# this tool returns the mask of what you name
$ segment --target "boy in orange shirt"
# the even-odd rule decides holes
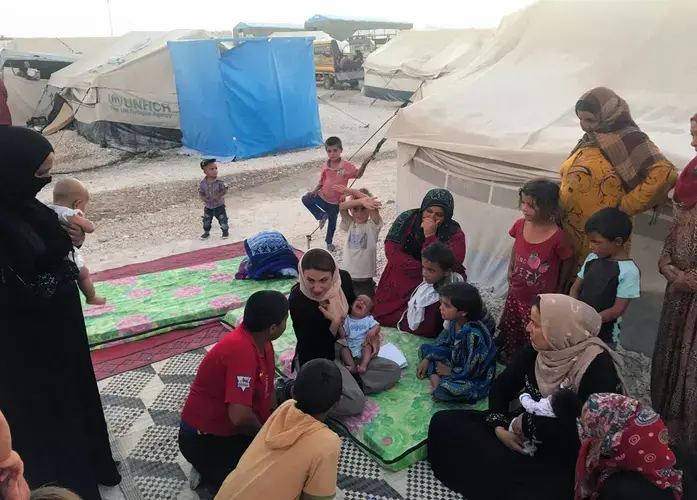
[[[324,359],[314,359],[303,365],[298,374],[293,389],[294,399],[286,401],[271,415],[240,460],[235,470],[226,478],[215,500],[309,500],[330,499],[335,497],[340,444],[339,437],[327,427],[324,421],[329,411],[339,402],[342,392],[342,377],[339,368],[331,361]]]
[[[325,148],[329,159],[322,167],[320,180],[315,188],[302,197],[302,201],[305,206],[320,223],[321,230],[328,221],[327,233],[325,239],[328,251],[334,251],[333,237],[335,232],[341,199],[343,195],[335,186],[346,188],[350,179],[360,179],[364,173],[369,160],[364,162],[358,170],[355,165],[341,157],[343,150],[342,141],[337,137],[329,137],[325,142]]]

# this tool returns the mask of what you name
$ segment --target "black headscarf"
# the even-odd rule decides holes
[[[423,199],[420,209],[408,210],[400,214],[391,227],[385,240],[402,244],[404,252],[419,260],[421,259],[421,248],[426,237],[421,226],[424,211],[431,207],[441,207],[444,212],[444,222],[437,228],[436,235],[441,242],[447,242],[460,228],[459,224],[452,219],[454,212],[454,200],[452,195],[447,189],[437,188],[429,191]]]
[[[9,269],[23,280],[32,282],[39,275],[52,272],[72,250],[72,242],[53,211],[36,199],[37,193],[51,181],[50,177],[38,178],[35,174],[53,150],[49,141],[39,133],[26,128],[10,126],[0,128],[0,267]]]

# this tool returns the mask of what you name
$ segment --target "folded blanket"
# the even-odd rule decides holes
[[[244,244],[248,259],[244,271],[248,279],[262,280],[279,277],[297,277],[298,259],[293,248],[282,234],[276,231],[265,231],[245,240]]]

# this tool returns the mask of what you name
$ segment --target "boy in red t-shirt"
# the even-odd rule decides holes
[[[183,456],[201,476],[201,484],[215,493],[230,472],[235,469],[240,458],[277,405],[274,389],[274,352],[271,342],[279,338],[285,330],[289,307],[287,299],[282,293],[274,291],[259,291],[249,297],[244,312],[242,324],[216,344],[204,357],[199,367],[182,412],[178,441]]]
[[[321,230],[328,221],[327,235],[325,240],[329,251],[334,251],[333,238],[336,228],[336,224],[339,212],[339,205],[343,194],[335,186],[342,186],[346,188],[350,179],[360,179],[363,175],[369,159],[364,162],[358,170],[352,163],[341,158],[343,149],[341,140],[337,137],[331,136],[325,142],[325,147],[329,161],[323,164],[319,182],[315,188],[302,197],[302,202],[312,214],[320,223]]]

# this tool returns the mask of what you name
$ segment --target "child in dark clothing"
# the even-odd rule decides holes
[[[625,244],[632,233],[632,223],[629,216],[616,208],[604,208],[588,218],[585,228],[590,245],[591,252],[584,263],[570,292],[570,296],[591,305],[600,313],[603,323],[599,336],[608,346],[615,349],[619,341],[621,319],[632,299],[640,298],[640,271],[625,249]]]
[[[205,205],[203,219],[203,232],[201,239],[209,239],[213,218],[217,219],[220,225],[222,232],[222,238],[225,239],[229,237],[228,217],[226,211],[224,198],[228,190],[228,186],[223,181],[218,179],[218,168],[216,160],[212,158],[202,160],[200,165],[206,177],[200,182],[199,189],[199,196]]]
[[[430,392],[436,401],[461,401],[473,403],[487,396],[496,371],[496,348],[491,334],[481,322],[482,302],[479,293],[475,287],[466,283],[453,283],[439,288],[441,314],[444,319],[449,321],[449,328],[441,333],[435,344],[423,344],[420,349],[421,362],[417,368],[417,378],[429,378]]]

